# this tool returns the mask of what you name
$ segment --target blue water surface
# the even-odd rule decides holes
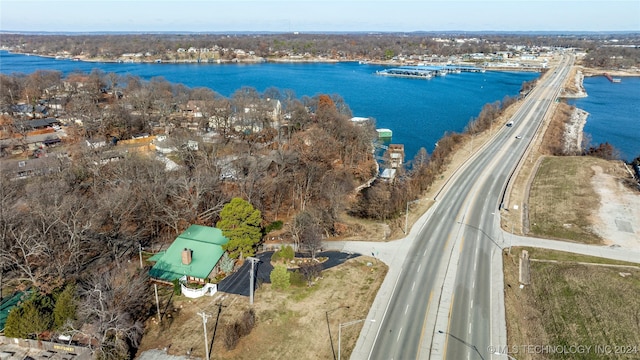
[[[620,153],[622,160],[630,161],[640,155],[640,77],[623,77],[620,83],[613,83],[602,76],[585,78],[583,83],[588,96],[580,99],[571,100],[569,103],[590,113],[584,128],[585,135],[589,137],[592,145],[608,142],[614,146]]]
[[[231,96],[235,91],[244,86],[252,87],[261,92],[270,87],[293,90],[297,97],[325,94],[337,94],[343,97],[355,116],[375,118],[378,128],[390,128],[393,132],[392,143],[404,144],[407,159],[411,159],[422,146],[431,154],[437,141],[447,132],[462,132],[470,119],[478,115],[483,105],[502,100],[506,96],[517,96],[523,82],[536,78],[540,74],[529,72],[496,72],[452,74],[427,80],[385,77],[376,75],[375,71],[386,68],[382,66],[359,64],[355,62],[294,64],[288,63],[233,64],[165,64],[100,63],[65,60],[15,54],[0,50],[0,73],[29,73],[43,69],[60,71],[65,75],[75,71],[89,72],[95,68],[124,75],[135,75],[147,80],[156,77],[162,77],[171,82],[180,83],[190,87],[207,87],[224,96]]]

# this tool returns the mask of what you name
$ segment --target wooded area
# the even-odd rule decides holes
[[[6,289],[33,289],[39,294],[32,301],[37,311],[24,315],[17,329],[29,324],[26,331],[12,332],[11,326],[6,335],[37,337],[49,332],[81,334],[105,358],[126,358],[136,347],[143,330],[142,324],[152,309],[147,271],[131,266],[140,248],[160,249],[190,224],[215,225],[225,204],[234,198],[243,198],[258,210],[260,218],[251,220],[263,229],[276,220],[290,222],[299,213],[304,221],[296,221],[294,240],[316,247],[318,238],[334,235],[339,215],[348,205],[356,186],[375,176],[376,167],[372,151],[376,134],[374,124],[352,124],[350,110],[339,96],[320,95],[314,98],[295,99],[291,93],[269,88],[263,95],[250,88],[239,89],[231,98],[224,98],[207,89],[190,89],[158,79],[146,82],[134,77],[123,78],[95,71],[90,74],[72,74],[64,78],[57,72],[40,71],[30,75],[0,75],[0,103],[3,137],[26,143],[30,132],[18,125],[43,115],[36,110],[38,105],[46,106],[49,116],[69,119],[63,130],[68,134],[57,147],[43,149],[54,163],[55,171],[16,180],[11,172],[3,171],[0,190],[0,226],[2,270],[2,286]],[[169,172],[164,162],[154,152],[138,150],[120,144],[140,132],[165,135],[175,143],[176,152],[167,155],[181,167]],[[78,310],[63,323],[33,321],[34,317],[53,313],[59,292],[69,284],[75,284],[75,303]],[[3,162],[32,159],[36,152],[13,155],[15,148],[3,148]],[[274,99],[282,103],[284,109],[277,120],[271,114]],[[190,101],[196,101],[203,116],[197,117],[185,108]],[[25,113],[15,107],[21,101],[34,106],[32,112]],[[87,141],[103,140],[107,145],[96,147],[87,145]],[[201,136],[206,133],[215,133],[213,140],[205,142]],[[53,102],[63,104],[59,109],[50,106]],[[182,146],[190,140],[199,146]]]

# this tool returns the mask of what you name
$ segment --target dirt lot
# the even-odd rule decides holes
[[[227,295],[223,300],[219,295],[192,300],[182,297],[175,297],[169,302],[168,289],[163,289],[163,307],[169,304],[165,316],[160,325],[152,318],[146,325],[147,329],[138,354],[146,350],[167,348],[169,354],[185,356],[189,350],[191,357],[204,358],[204,340],[202,318],[197,313],[202,312],[213,316],[207,322],[208,341],[213,341],[213,347],[210,352],[213,359],[333,359],[331,343],[329,337],[329,328],[333,341],[333,347],[337,355],[338,324],[365,318],[387,271],[386,265],[372,258],[362,256],[347,261],[342,265],[323,271],[322,276],[312,287],[292,287],[285,291],[273,291],[270,284],[264,284],[256,291],[253,308],[256,313],[256,326],[248,336],[241,339],[236,348],[231,351],[226,350],[223,341],[225,324],[235,321],[242,312],[250,308],[249,299],[241,296]],[[343,358],[347,359],[354,347],[362,325],[358,324],[343,329],[341,338]]]
[[[509,350],[510,354],[519,360],[534,359],[640,359],[640,268],[636,266],[629,267],[620,262],[609,262],[602,259],[529,248],[531,261],[531,285],[519,289],[518,284],[518,259],[521,249],[513,248],[511,257],[505,254],[505,299]],[[561,351],[573,345],[584,346],[581,352],[570,353],[571,349],[559,354],[542,353],[524,345],[549,345],[553,350],[562,345]],[[612,265],[601,265],[608,262]],[[587,351],[587,346],[593,346]]]

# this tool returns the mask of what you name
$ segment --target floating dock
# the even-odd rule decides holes
[[[602,74],[611,82],[614,83],[620,83],[621,81],[621,79],[619,78],[613,78],[610,74],[606,73]]]
[[[439,66],[405,66],[381,70],[376,72],[377,75],[385,76],[429,79],[436,76],[444,76],[450,73],[473,72],[485,72],[485,69],[473,66],[465,65],[457,65],[449,64],[451,65]]]
[[[378,133],[378,138],[392,138],[392,131],[391,129],[381,128],[380,129],[376,129],[376,130]]]

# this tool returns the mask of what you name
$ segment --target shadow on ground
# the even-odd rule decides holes
[[[218,285],[218,291],[246,296],[249,296],[251,263],[246,261],[236,272],[222,280]],[[254,290],[257,289],[259,283],[270,283],[270,274],[273,269],[270,260],[273,252],[266,252],[255,255],[260,261],[253,266],[256,273],[256,278],[254,284]],[[326,257],[329,259],[323,263],[323,270],[342,264],[347,260],[360,256],[360,254],[334,251],[326,251],[315,254],[318,257]],[[311,257],[307,254],[296,253],[296,257]]]

